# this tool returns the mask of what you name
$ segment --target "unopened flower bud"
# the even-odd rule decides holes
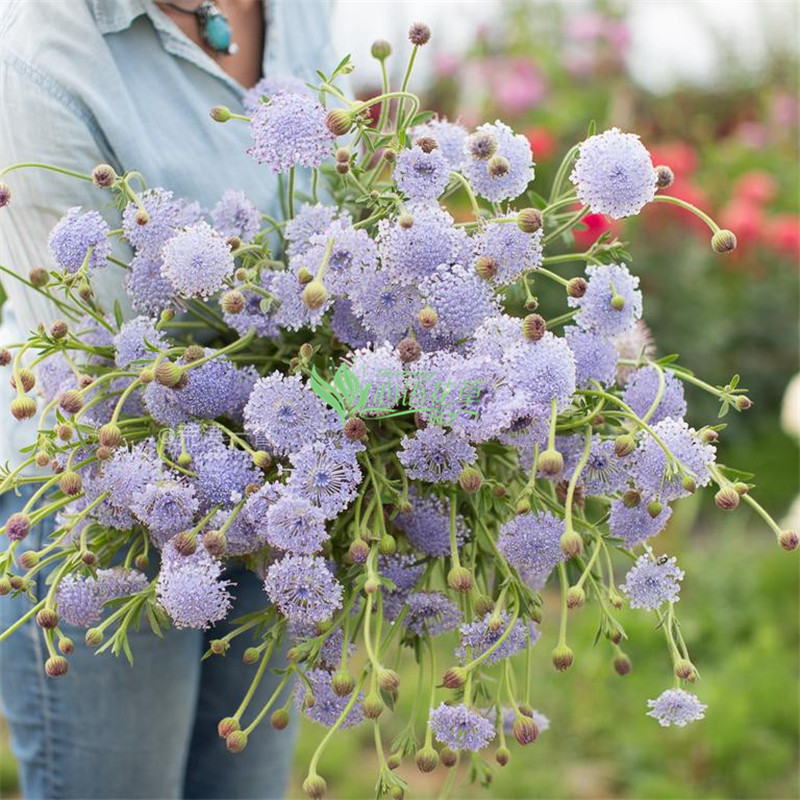
[[[648,503],[647,507],[647,511],[650,517],[654,519],[660,515],[663,509],[663,505],[659,500],[654,499]]]
[[[458,761],[458,756],[457,752],[448,747],[445,747],[441,749],[439,753],[441,762],[446,768],[452,768]]]
[[[344,175],[350,173],[350,166],[349,162],[336,162],[335,167],[337,174]]]
[[[543,224],[543,216],[541,210],[534,208],[525,208],[520,211],[517,216],[517,225],[520,230],[525,233],[532,234],[540,230]]]
[[[634,436],[629,433],[617,436],[613,446],[615,455],[620,458],[623,458],[633,452],[636,446],[636,442]]]
[[[431,39],[431,30],[427,24],[420,22],[415,22],[409,27],[408,34],[409,41],[416,46],[423,46]]]
[[[779,543],[782,548],[787,551],[792,551],[797,549],[800,542],[800,538],[796,532],[792,530],[782,530],[778,538]]]
[[[11,592],[12,588],[11,582],[9,578],[5,575],[0,575],[0,596],[6,596]]]
[[[468,150],[471,156],[477,160],[489,160],[496,152],[498,145],[497,140],[493,134],[485,131],[479,131],[472,135],[468,142]]]
[[[534,313],[526,316],[523,321],[522,328],[523,334],[528,341],[537,341],[543,338],[546,332],[546,321],[541,315]]]
[[[540,455],[537,463],[538,469],[544,476],[551,477],[556,477],[563,471],[564,465],[564,460],[562,454],[556,450],[548,448],[543,451]]]
[[[390,534],[384,533],[379,540],[378,549],[379,554],[386,556],[394,555],[397,550],[397,543],[395,538]]]
[[[218,557],[224,554],[227,546],[227,539],[224,533],[219,530],[209,530],[203,536],[203,545],[206,551],[213,557]]]
[[[386,759],[386,765],[390,770],[394,770],[398,769],[402,762],[400,756],[396,753],[391,753]]]
[[[581,554],[583,550],[583,541],[581,536],[575,530],[567,531],[561,535],[559,543],[562,552],[567,559],[573,558]]]
[[[712,236],[711,243],[712,248],[716,253],[723,254],[731,252],[736,249],[737,243],[737,239],[735,235],[732,231],[725,229],[720,229]]]
[[[381,39],[374,41],[371,47],[371,55],[377,60],[382,61],[389,57],[392,52],[392,46],[388,41]]]
[[[247,647],[244,652],[242,658],[243,663],[247,665],[252,665],[258,662],[260,658],[260,654],[258,649],[254,647]]]
[[[750,409],[753,405],[753,401],[745,395],[738,395],[735,402],[737,410],[741,411],[745,411]]]
[[[311,800],[321,800],[324,796],[327,789],[327,785],[324,779],[318,775],[314,774],[306,777],[302,785],[303,790]]]
[[[675,674],[678,678],[692,682],[696,681],[697,675],[694,665],[687,659],[679,659],[676,663],[674,668]]]
[[[183,374],[183,370],[175,363],[169,360],[160,362],[155,370],[155,378],[158,383],[169,388],[175,387],[179,382]]]
[[[34,374],[30,369],[23,368],[18,371],[18,373],[11,374],[10,381],[12,388],[17,389],[19,383],[23,392],[29,392],[36,385],[36,378]]]
[[[209,112],[210,116],[214,121],[222,123],[231,120],[231,110],[225,106],[217,105],[211,108]]]
[[[557,670],[563,672],[567,670],[573,663],[574,659],[574,652],[566,645],[560,645],[553,649],[551,655],[552,663]]]
[[[149,566],[149,560],[148,556],[143,553],[136,555],[134,561],[134,565],[138,570],[143,571],[147,570]]]
[[[241,313],[245,305],[245,299],[243,294],[238,290],[230,290],[223,295],[221,299],[221,306],[224,312],[226,313],[235,315]]]
[[[38,564],[40,559],[39,553],[34,550],[29,550],[22,553],[19,557],[19,562],[21,567],[26,570],[30,570]]]
[[[81,558],[84,564],[91,566],[95,564],[97,560],[97,556],[92,552],[88,550],[83,550],[81,554]]]
[[[302,300],[306,307],[312,310],[316,310],[322,307],[328,299],[329,294],[327,289],[321,281],[315,279],[308,283],[305,287],[302,293]]]
[[[11,352],[6,348],[0,348],[0,367],[8,366],[11,362],[13,357]]]
[[[674,181],[674,174],[671,168],[665,165],[659,165],[655,167],[656,177],[656,188],[661,189],[668,188]]]
[[[49,333],[52,338],[57,339],[63,339],[67,334],[69,330],[68,324],[64,319],[60,319],[53,322],[50,327]]]
[[[515,510],[517,515],[528,513],[531,509],[531,503],[529,498],[525,497],[518,500]]]
[[[233,717],[225,717],[219,721],[217,731],[218,729],[218,734],[221,738],[225,739],[233,732],[241,729],[241,726],[238,720]]]
[[[400,683],[400,677],[396,671],[384,668],[380,670],[377,677],[380,688],[384,691],[390,693],[397,691]]]
[[[465,467],[459,475],[459,486],[468,494],[473,494],[479,490],[483,482],[482,476],[479,470],[474,467]]]
[[[41,267],[32,267],[29,272],[29,280],[32,285],[38,288],[45,286],[50,281],[50,276],[47,270]]]
[[[427,306],[421,310],[418,315],[418,320],[421,327],[426,330],[430,330],[434,328],[438,322],[438,314],[434,309],[429,306]]]
[[[566,289],[568,296],[572,298],[580,298],[585,295],[588,285],[587,281],[582,277],[576,277],[569,280]]]
[[[255,451],[252,455],[252,459],[255,466],[261,469],[269,469],[273,462],[272,456],[267,451]]]
[[[743,482],[737,482],[733,484],[733,487],[738,494],[742,496],[749,494],[750,487],[747,483]]]
[[[397,220],[398,226],[405,230],[409,230],[413,227],[414,223],[414,219],[412,215],[408,213],[403,213],[399,215]]]
[[[61,637],[58,642],[58,649],[62,655],[67,656],[73,653],[75,648],[74,641],[68,637]]]
[[[82,490],[82,480],[79,474],[73,471],[64,472],[59,481],[59,486],[61,490],[65,495],[72,496],[77,495]]]
[[[197,550],[197,535],[189,531],[184,531],[173,538],[172,543],[177,552],[184,556],[190,556]]]
[[[11,515],[6,522],[5,527],[5,531],[6,535],[10,541],[20,541],[26,537],[30,531],[31,525],[30,517],[26,513],[18,512]]]
[[[704,443],[708,444],[712,444],[717,442],[719,438],[718,432],[710,428],[705,428],[700,431],[700,440]]]
[[[215,639],[210,641],[209,646],[212,653],[216,655],[223,655],[230,647],[229,643],[222,639]]]
[[[102,631],[97,628],[89,628],[85,635],[85,643],[88,647],[93,648],[99,646],[102,642],[104,637]]]
[[[627,508],[631,509],[637,507],[641,501],[641,494],[637,490],[631,489],[624,492],[622,499],[623,505]]]
[[[740,500],[739,494],[731,484],[719,489],[714,498],[716,506],[722,510],[733,510],[738,507]]]
[[[498,264],[497,260],[490,256],[486,255],[480,255],[475,262],[475,270],[478,275],[485,280],[491,279],[497,272],[498,268]]]
[[[45,662],[45,671],[48,677],[57,677],[65,675],[68,671],[69,666],[67,660],[62,656],[52,656]]]
[[[331,683],[332,688],[335,694],[340,697],[345,697],[351,694],[355,686],[355,682],[352,676],[345,670],[339,670],[332,676]]]
[[[7,206],[10,203],[12,194],[9,186],[4,182],[0,182],[0,208]]]
[[[351,441],[360,441],[367,433],[367,427],[365,422],[360,417],[351,417],[346,422],[344,428],[344,434],[347,439]]]
[[[32,398],[28,396],[20,396],[12,400],[10,407],[12,415],[19,421],[33,417],[36,413],[37,407],[36,401]]]
[[[622,311],[625,307],[626,304],[623,296],[619,294],[615,293],[612,297],[611,302],[611,307],[617,311]]]
[[[405,337],[399,341],[395,349],[402,363],[406,364],[415,362],[419,359],[422,353],[422,349],[419,343],[416,339],[409,337]]]
[[[97,448],[95,455],[101,461],[105,461],[111,458],[114,453],[113,449],[105,446],[101,446]]]
[[[494,602],[490,596],[481,593],[476,599],[474,605],[476,614],[480,617],[484,617],[487,613],[491,613],[494,608]]]
[[[369,595],[374,594],[379,590],[380,586],[380,582],[377,578],[373,577],[366,580],[364,584],[364,592]]]
[[[448,584],[452,589],[465,594],[471,590],[474,582],[472,574],[465,566],[454,567],[448,572],[447,579]]]
[[[365,716],[369,719],[377,719],[383,711],[385,707],[383,702],[377,694],[370,693],[364,700],[362,704],[362,710]]]
[[[510,162],[503,156],[497,154],[492,156],[487,165],[487,171],[491,177],[496,178],[505,176],[510,171]]]
[[[582,587],[576,585],[569,588],[566,600],[568,609],[574,609],[583,606],[585,599],[585,592]]]
[[[442,684],[445,688],[453,690],[462,688],[466,682],[467,674],[466,670],[462,667],[449,667],[444,673],[442,679]]]
[[[110,188],[117,179],[117,175],[112,166],[102,163],[94,167],[92,171],[92,180],[95,186],[99,188]]]
[[[495,759],[499,766],[504,767],[509,763],[511,755],[510,750],[505,746],[500,746],[495,752]]]
[[[539,734],[539,728],[533,720],[528,717],[520,715],[516,717],[513,727],[513,734],[520,745],[526,745],[535,742]]]
[[[43,608],[36,614],[36,622],[38,626],[44,629],[49,630],[55,629],[58,625],[59,620],[58,615],[53,609],[47,608]]]
[[[435,749],[431,747],[424,747],[416,753],[415,761],[418,769],[425,774],[435,770],[439,763],[439,756]]]
[[[241,752],[246,748],[248,741],[248,736],[243,730],[237,730],[231,732],[226,738],[225,740],[228,751],[235,754]]]
[[[366,562],[370,549],[368,544],[362,539],[355,539],[350,545],[348,553],[353,563],[362,564]]]
[[[330,132],[335,136],[343,136],[347,134],[352,126],[353,120],[352,114],[343,109],[335,109],[328,112],[325,118],[325,123]]]
[[[614,668],[618,675],[624,676],[630,673],[632,669],[632,663],[629,657],[625,653],[620,653],[614,660],[613,664]]]

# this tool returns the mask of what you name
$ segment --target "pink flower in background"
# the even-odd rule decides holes
[[[770,104],[769,115],[772,124],[778,128],[793,127],[797,127],[800,119],[800,104],[796,96],[788,92],[779,92],[770,99]]]
[[[800,259],[800,218],[791,214],[780,214],[767,222],[765,233],[766,241],[778,252],[784,254],[794,259]]]
[[[764,205],[775,199],[778,189],[776,180],[769,173],[759,170],[751,170],[740,177],[734,187],[734,195],[740,201],[760,206]]]
[[[456,54],[444,52],[439,52],[434,55],[434,70],[437,76],[441,78],[454,76],[458,71],[460,60]]]
[[[509,59],[497,58],[488,60],[484,65],[486,76],[490,82],[493,98],[500,112],[511,114],[520,114],[536,106],[545,96],[547,89],[546,81],[535,63],[523,57]]]

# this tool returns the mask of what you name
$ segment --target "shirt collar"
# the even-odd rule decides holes
[[[147,13],[148,0],[90,0],[95,20],[99,29],[102,34],[116,33],[127,29],[138,16]]]

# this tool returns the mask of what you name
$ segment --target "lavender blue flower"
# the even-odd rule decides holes
[[[36,387],[42,394],[47,402],[50,402],[67,390],[78,388],[77,377],[62,353],[55,353],[39,363],[35,368],[36,380]]]
[[[461,750],[477,751],[487,746],[493,739],[495,735],[494,725],[480,712],[465,705],[448,705],[441,703],[439,707],[430,712],[429,724],[438,742],[456,751]]]
[[[244,243],[250,243],[261,228],[261,215],[257,207],[249,200],[244,192],[228,189],[223,194],[220,200],[212,210],[210,214],[214,228],[225,237],[237,237]]]
[[[656,560],[651,553],[645,553],[639,557],[627,574],[625,582],[619,587],[629,598],[630,607],[634,609],[639,608],[654,611],[666,602],[673,603],[679,600],[680,584],[685,574],[677,566],[675,557],[668,558],[664,556]]]
[[[249,495],[242,512],[243,516],[251,526],[255,528],[257,532],[266,538],[267,526],[267,514],[270,508],[282,497],[284,488],[283,484],[277,483],[266,483],[255,492]]]
[[[510,565],[518,569],[526,569],[536,573],[549,574],[556,565],[565,558],[560,548],[560,538],[565,530],[565,522],[549,512],[534,512],[518,515],[501,526],[498,541],[498,548]]]
[[[314,703],[310,707],[305,705],[307,686],[302,682],[298,682],[295,695],[297,705],[309,719],[327,727],[332,727],[337,721],[345,709],[352,697],[352,693],[343,697],[336,695],[331,685],[332,673],[324,669],[315,669],[306,670],[306,676],[311,686]],[[355,726],[363,722],[364,718],[360,702],[356,702],[341,723],[339,729],[347,729]],[[364,696],[359,692],[359,699]]]
[[[270,274],[269,292],[276,299],[278,304],[274,314],[274,322],[276,326],[290,330],[299,330],[305,327],[315,330],[321,322],[324,314],[329,309],[332,302],[332,297],[328,298],[324,304],[318,309],[309,309],[302,300],[302,293],[305,287],[299,283],[297,277],[291,272],[282,271]]]
[[[147,528],[154,543],[159,547],[163,547],[170,538],[191,527],[199,507],[193,486],[167,477],[155,483],[150,483],[145,486],[142,492],[135,497],[131,505],[131,510],[142,524]]]
[[[134,362],[152,361],[157,355],[151,348],[163,349],[168,346],[163,333],[156,329],[155,322],[151,317],[139,316],[124,323],[114,338],[113,342],[115,350],[115,362],[118,368],[123,369],[141,367],[145,365],[141,363],[134,365]]]
[[[424,306],[417,284],[399,282],[391,271],[386,269],[366,271],[357,284],[353,286],[350,295],[353,311],[361,319],[361,323],[374,340],[397,342],[406,335],[415,325],[418,312]]]
[[[134,310],[139,313],[157,317],[163,310],[173,307],[176,300],[176,293],[174,287],[162,274],[162,263],[160,255],[152,256],[145,252],[138,252],[130,263],[130,269],[126,272],[124,281],[125,289]]]
[[[318,167],[330,153],[334,137],[325,125],[325,109],[312,97],[301,94],[278,91],[271,96],[269,102],[260,104],[252,113],[250,124],[250,133],[253,144],[246,152],[259,163],[265,163],[276,173],[286,172],[294,166]]]
[[[277,549],[294,554],[313,554],[319,551],[328,537],[325,527],[325,517],[322,511],[313,505],[307,499],[290,495],[284,495],[270,506],[266,515],[266,537],[269,544]]]
[[[585,329],[592,329],[608,337],[613,337],[630,330],[642,315],[642,295],[638,288],[639,278],[632,275],[624,264],[589,265],[585,271],[589,278],[586,293],[580,298],[568,298],[568,305],[581,309],[576,319],[577,324]]]
[[[611,536],[622,539],[626,547],[631,549],[635,546],[660,533],[665,527],[672,513],[672,508],[666,504],[654,519],[647,510],[648,503],[644,500],[632,508],[626,507],[621,499],[612,501],[610,508],[609,527]]]
[[[182,200],[175,199],[171,191],[158,187],[143,192],[140,197],[142,205],[148,217],[146,224],[139,224],[139,206],[133,202],[128,203],[123,212],[122,224],[124,236],[143,258],[150,260],[158,260],[162,246],[181,228],[201,221],[204,211],[195,203],[187,203]]]
[[[288,555],[271,565],[267,571],[265,582],[265,591],[281,613],[291,621],[315,623],[327,621],[342,605],[342,588],[328,568],[324,558],[306,555]]]
[[[365,408],[360,412],[366,416],[379,415],[383,411],[392,409],[403,398],[405,387],[405,378],[402,362],[388,343],[372,349],[366,348],[355,351],[350,358],[352,371],[362,387],[371,386]]]
[[[620,361],[624,359],[637,361],[642,358],[653,358],[655,354],[655,348],[652,335],[643,320],[637,320],[633,327],[627,331],[612,338],[613,339]],[[618,364],[617,371],[617,382],[621,385],[625,385],[631,376],[635,372],[636,368],[630,365]]]
[[[421,137],[432,137],[437,143],[438,149],[444,155],[450,170],[459,171],[464,158],[463,150],[468,134],[467,129],[457,123],[450,122],[444,118],[434,118],[411,129],[410,133],[412,142],[416,143]]]
[[[637,450],[633,454],[630,470],[634,483],[647,496],[667,501],[687,496],[690,492],[683,487],[681,476],[668,469],[666,454],[659,443],[646,432],[642,432]],[[703,443],[695,430],[689,427],[685,421],[667,418],[651,427],[657,437],[689,473],[698,486],[705,486],[712,480],[709,468],[715,458],[715,449],[713,445]]]
[[[417,146],[402,150],[397,157],[393,177],[398,188],[410,201],[434,201],[440,196],[449,182],[450,168],[447,158],[438,148],[427,153]]]
[[[311,91],[301,79],[295,76],[288,75],[272,75],[261,78],[254,86],[247,90],[242,100],[243,105],[247,114],[252,114],[266,98],[267,102],[271,96],[279,92],[291,93],[305,95],[309,97],[313,96]]]
[[[496,143],[496,151],[490,159],[475,158],[470,151],[470,140],[465,143],[462,171],[477,195],[493,202],[514,199],[523,193],[534,177],[533,160],[530,145],[526,137],[520,134],[515,134],[511,128],[498,120],[494,124],[486,123],[476,128],[476,135],[492,136]],[[501,159],[502,169],[496,167]]]
[[[579,199],[594,213],[604,213],[615,219],[637,214],[645,204],[653,200],[656,188],[656,174],[649,153],[636,135],[623,133],[617,127],[590,137],[580,145],[579,155],[569,179],[576,186]]]
[[[327,409],[321,401],[307,386],[299,375],[285,376],[277,371],[257,381],[244,410],[245,427],[252,445],[283,456],[298,451],[308,442],[318,437],[330,429],[330,416]]]
[[[650,710],[647,715],[656,719],[662,727],[668,727],[672,725],[683,727],[689,723],[703,719],[707,705],[700,702],[695,695],[682,689],[667,689],[656,700],[647,700]]]
[[[460,625],[460,644],[456,651],[456,655],[463,663],[482,655],[499,641],[508,630],[508,635],[494,651],[486,657],[485,663],[490,664],[509,658],[527,647],[528,633],[525,623],[518,619],[512,625],[508,613],[502,610],[498,620],[491,612],[486,614],[483,619]],[[540,634],[535,625],[530,624],[530,643],[535,643]],[[466,648],[470,648],[469,656]]]
[[[591,444],[588,458],[581,473],[580,479],[584,485],[584,495],[611,495],[626,489],[629,478],[628,468],[632,462],[632,456],[628,455],[621,458],[614,453],[614,441],[594,438]],[[561,476],[566,480],[571,479],[576,465],[574,457],[568,464],[565,458],[565,467]],[[582,455],[584,443],[582,436],[576,438],[580,440],[580,455]]]
[[[157,598],[166,611],[176,628],[208,629],[211,625],[224,619],[231,609],[232,598],[228,589],[233,583],[221,579],[223,568],[221,562],[210,556],[200,542],[194,553],[188,556],[181,555],[171,543],[162,550],[161,568],[156,588]]]
[[[576,384],[578,388],[589,388],[593,380],[603,385],[609,386],[615,382],[618,356],[617,349],[612,340],[593,330],[586,330],[574,325],[565,328],[565,338],[574,356],[576,367]]]
[[[415,556],[408,554],[396,554],[389,556],[379,556],[379,572],[382,578],[389,580],[394,584],[394,588],[382,587],[383,607],[383,612],[386,619],[393,620],[397,618],[411,593],[423,575],[425,570],[424,565],[419,563]]]
[[[224,552],[225,556],[240,556],[254,553],[268,545],[266,539],[262,532],[248,520],[242,509],[237,511],[234,507],[217,512],[204,532],[214,530],[220,530],[227,523],[227,527],[224,532],[226,541]]]
[[[112,600],[127,597],[144,589],[148,583],[146,576],[137,570],[124,570],[120,568],[97,570],[96,578],[69,573],[60,581],[56,593],[56,604],[60,619],[68,624],[88,628],[101,619],[104,604]]]
[[[287,221],[284,229],[284,233],[287,243],[286,251],[290,262],[311,246],[311,237],[328,228],[333,222],[336,215],[336,209],[331,206],[319,204],[312,205],[308,204],[303,204],[292,219]]]
[[[106,258],[111,255],[112,247],[108,238],[110,231],[109,226],[98,212],[90,211],[80,214],[80,207],[74,207],[69,209],[52,230],[49,237],[49,249],[54,260],[65,273],[75,274],[86,263],[88,269],[98,269],[106,267]]]
[[[180,404],[177,392],[154,381],[147,385],[143,394],[144,405],[148,413],[156,422],[173,427],[190,419],[190,415]]]
[[[202,510],[208,510],[216,505],[226,506],[232,503],[238,503],[244,495],[246,487],[251,484],[260,485],[263,479],[260,471],[253,466],[251,457],[246,451],[227,447],[214,447],[201,452],[193,459],[192,468],[197,476],[194,485]]]
[[[251,365],[240,369],[224,356],[217,356],[197,367],[186,370],[186,384],[174,392],[179,405],[190,415],[208,419],[224,416],[239,419],[255,385],[258,373]],[[205,356],[212,355],[215,351],[206,348]]]
[[[622,398],[639,417],[644,417],[655,401],[659,390],[660,378],[663,374],[663,392],[657,407],[648,421],[652,425],[667,418],[682,419],[686,413],[687,409],[682,382],[669,370],[663,370],[651,365],[639,369],[630,376]]]
[[[223,287],[225,279],[233,273],[234,261],[230,248],[224,237],[204,222],[198,222],[176,234],[163,245],[162,252],[163,261],[162,274],[170,283],[179,296],[187,298],[198,297],[206,298],[214,294]]]
[[[464,466],[474,463],[477,456],[475,449],[459,434],[434,426],[419,430],[410,438],[406,436],[401,441],[401,449],[397,454],[399,460],[405,469],[408,477],[433,483],[443,483],[456,481]]]
[[[405,535],[411,545],[419,552],[435,557],[450,555],[450,515],[448,502],[432,495],[421,495],[413,486],[409,493],[410,511],[399,513],[395,519],[395,524]],[[456,542],[459,550],[469,538],[469,530],[462,515],[458,514],[456,518]]]
[[[461,621],[461,614],[456,604],[440,592],[428,591],[412,593],[406,600],[409,609],[404,621],[406,627],[419,636],[437,636],[455,629]]]
[[[350,300],[339,298],[334,301],[333,313],[330,322],[332,332],[340,341],[354,349],[362,348],[370,344],[373,338],[364,325],[364,320],[354,312],[353,304]]]
[[[497,270],[490,279],[491,283],[502,286],[516,282],[525,272],[536,269],[541,266],[543,257],[542,244],[543,233],[541,229],[532,234],[525,233],[514,223],[488,223],[482,232],[473,238],[475,258],[491,258]]]

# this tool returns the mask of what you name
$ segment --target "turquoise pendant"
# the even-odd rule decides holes
[[[196,13],[199,18],[202,36],[207,43],[214,51],[231,55],[236,53],[238,49],[237,45],[232,42],[232,30],[227,18],[216,6],[212,0],[205,0]]]

